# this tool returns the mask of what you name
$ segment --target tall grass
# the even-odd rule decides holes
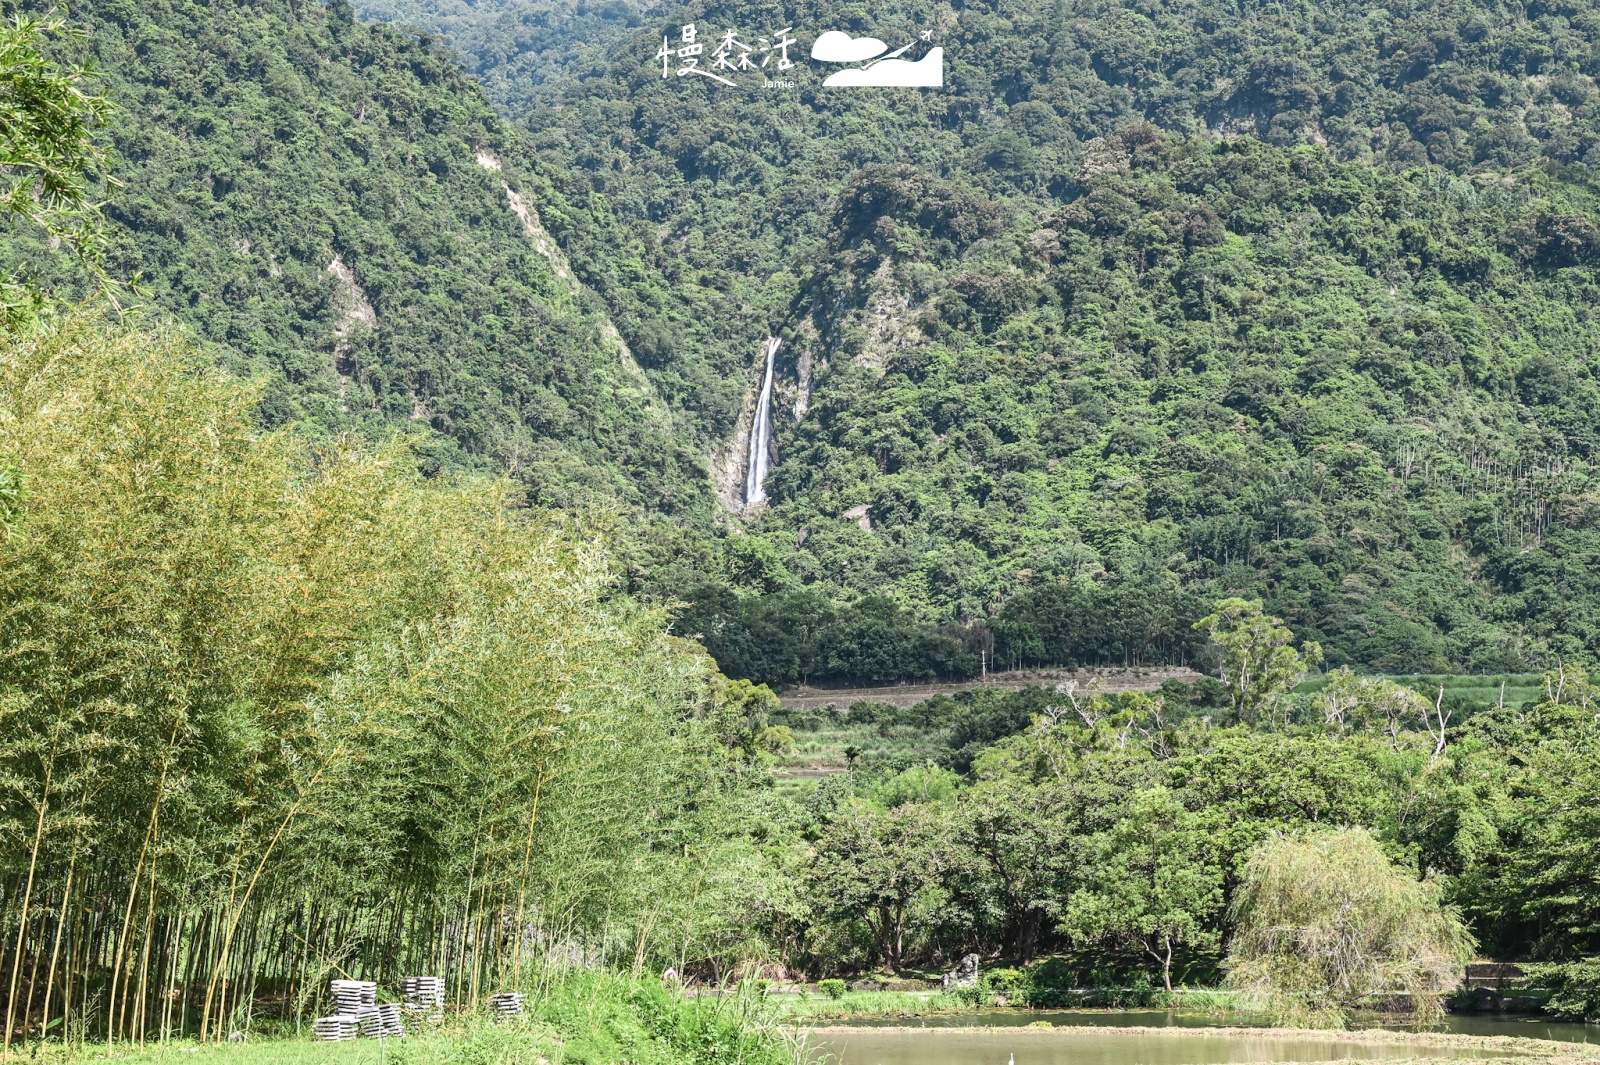
[[[398,1065],[534,1065],[540,1060],[575,1065],[627,1062],[637,1065],[798,1065],[806,1053],[794,1034],[779,1030],[773,1010],[754,993],[733,994],[718,999],[688,1000],[666,992],[659,983],[603,972],[572,974],[551,984],[519,1021],[498,1024],[481,1010],[457,1015],[437,1027],[414,1023],[404,1039],[320,1043],[289,1035],[254,1037],[242,1044],[172,1044],[140,1050],[122,1046],[42,1047],[37,1060],[66,1062],[111,1057],[131,1063],[180,1061],[192,1065],[214,1062],[230,1065],[375,1065],[380,1060]]]

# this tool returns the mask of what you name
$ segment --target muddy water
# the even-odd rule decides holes
[[[1163,1028],[1270,1027],[1270,1021],[1239,1014],[1210,1014],[1149,1009],[1113,1010],[1038,1010],[994,1008],[898,1019],[865,1019],[849,1022],[854,1026],[917,1027],[1022,1027],[1042,1019],[1057,1028],[1084,1026],[1133,1026]],[[1559,1041],[1600,1044],[1600,1025],[1555,1021],[1546,1017],[1484,1013],[1447,1015],[1436,1030],[1451,1034],[1475,1036],[1506,1036]],[[1375,1027],[1403,1031],[1411,1030],[1404,1015],[1371,1014],[1357,1020],[1354,1027]]]
[[[1189,1029],[1182,1033],[1112,1034],[1019,1028],[1013,1032],[948,1029],[836,1032],[818,1040],[819,1047],[832,1055],[832,1065],[1006,1065],[1013,1060],[1016,1065],[1238,1065],[1255,1062],[1321,1062],[1345,1059],[1481,1058],[1495,1056],[1492,1052],[1400,1044],[1365,1043],[1357,1038],[1292,1038],[1213,1033]]]

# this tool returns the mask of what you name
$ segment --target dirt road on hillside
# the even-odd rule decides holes
[[[828,688],[801,686],[788,689],[779,696],[782,706],[795,709],[817,709],[831,705],[843,708],[860,701],[876,702],[901,707],[908,707],[936,695],[984,687],[1017,690],[1031,685],[1054,687],[1075,680],[1081,688],[1098,678],[1103,691],[1111,692],[1156,690],[1167,680],[1176,679],[1190,684],[1203,675],[1186,667],[1152,667],[1145,668],[1062,670],[1025,670],[990,673],[987,677],[955,682],[920,682],[865,688]]]

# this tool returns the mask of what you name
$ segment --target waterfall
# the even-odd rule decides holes
[[[767,499],[762,484],[769,470],[772,451],[772,422],[771,409],[775,367],[775,357],[781,341],[770,336],[764,343],[765,369],[763,381],[750,433],[744,508]]]

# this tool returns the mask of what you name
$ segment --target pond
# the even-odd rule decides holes
[[[817,1032],[816,1049],[830,1056],[832,1065],[1050,1065],[1244,1065],[1248,1063],[1404,1059],[1479,1059],[1506,1056],[1507,1050],[1457,1046],[1413,1042],[1365,1040],[1360,1034],[1302,1036],[1241,1032],[1239,1019],[1152,1011],[1053,1011],[987,1010],[947,1016],[862,1023],[848,1031]],[[1526,1038],[1600,1042],[1600,1031],[1590,1026],[1504,1018],[1456,1017],[1446,1027],[1454,1035],[1512,1035]],[[1141,1026],[1144,1031],[1089,1030],[1095,1026]],[[1053,1028],[1026,1027],[1046,1019]]]
[[[1043,1020],[1055,1027],[1133,1026],[1163,1028],[1271,1027],[1268,1020],[1236,1014],[1223,1015],[1150,1009],[1098,1010],[1035,1010],[992,1008],[923,1017],[862,1019],[849,1021],[850,1026],[879,1027],[1021,1027]],[[1554,1021],[1546,1017],[1487,1013],[1449,1014],[1435,1030],[1453,1034],[1477,1036],[1503,1036],[1600,1044],[1600,1025]],[[1373,1014],[1357,1022],[1357,1027],[1376,1027],[1409,1032],[1404,1016]]]

